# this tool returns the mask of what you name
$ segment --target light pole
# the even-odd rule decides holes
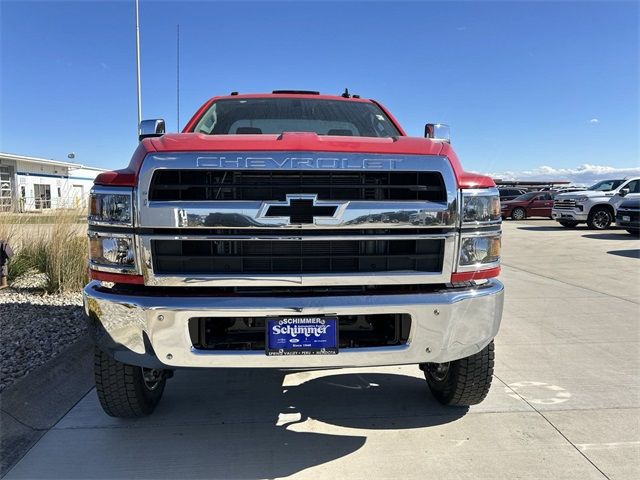
[[[140,123],[142,119],[141,94],[140,64],[140,45],[139,22],[139,1],[135,0],[135,9],[136,31],[136,66],[137,88],[137,117],[136,136],[138,135],[138,131]]]
[[[180,85],[180,26],[181,25],[177,24],[176,50],[177,54],[177,59],[176,82],[176,97],[177,105],[176,103],[177,111],[177,121],[176,130],[179,134],[180,130],[180,91],[179,93]]]

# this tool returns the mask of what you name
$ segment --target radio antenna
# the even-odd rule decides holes
[[[176,82],[176,86],[177,92],[176,90],[177,112],[177,132],[180,133],[180,27],[177,23],[177,46],[176,44],[177,52],[177,61]]]

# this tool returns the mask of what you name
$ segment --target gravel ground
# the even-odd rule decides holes
[[[43,281],[41,275],[32,275],[17,280],[10,288],[0,290],[0,392],[35,368],[45,363],[63,351],[87,332],[82,306],[82,296],[80,292],[71,294],[57,295],[45,295],[39,287]]]

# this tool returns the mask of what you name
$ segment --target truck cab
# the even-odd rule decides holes
[[[617,209],[625,200],[640,197],[640,177],[629,177],[622,179],[603,180],[582,191],[560,194],[556,195],[551,217],[566,227],[574,227],[581,223],[586,223],[590,229],[600,230],[609,228],[616,216]]]
[[[491,178],[465,172],[451,146],[445,125],[426,124],[424,138],[410,138],[389,112],[376,101],[349,95],[321,95],[317,92],[279,91],[269,94],[229,95],[210,99],[195,114],[181,133],[165,133],[162,120],[143,121],[138,147],[127,168],[99,175],[92,190],[89,224],[91,282],[84,288],[85,308],[96,347],[95,374],[98,396],[106,413],[122,418],[149,414],[161,398],[167,379],[182,368],[325,368],[414,364],[420,367],[434,396],[445,405],[469,405],[482,401],[490,388],[494,359],[493,340],[499,329],[503,304],[503,284],[496,278],[500,272],[501,220],[499,194]]]

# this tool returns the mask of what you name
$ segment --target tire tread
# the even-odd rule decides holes
[[[94,370],[96,391],[101,405],[106,414],[114,417],[129,418],[139,417],[150,414],[154,409],[162,394],[165,380],[162,380],[162,385],[158,386],[158,391],[150,395],[144,389],[141,368],[119,362],[104,352],[96,348],[94,356]]]
[[[495,351],[494,343],[492,340],[484,349],[477,353],[468,357],[451,362],[449,375],[445,381],[437,384],[431,381],[425,370],[425,374],[431,391],[440,403],[453,406],[467,406],[481,403],[486,397],[490,388],[494,371]]]

